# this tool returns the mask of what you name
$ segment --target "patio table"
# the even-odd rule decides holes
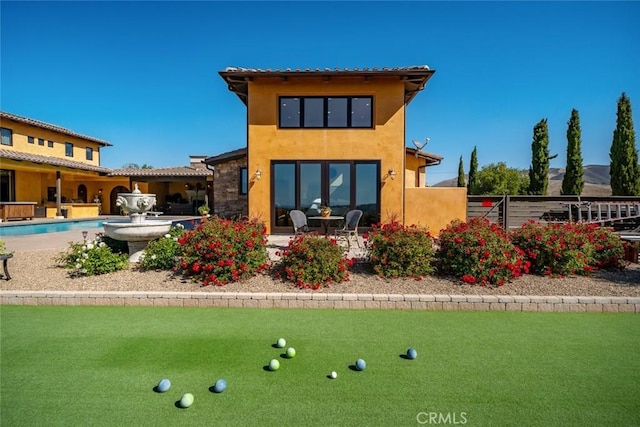
[[[328,215],[330,216],[316,216],[308,217],[309,220],[320,220],[324,230],[325,237],[328,237],[328,228],[331,221],[338,220],[343,220],[345,216],[334,216]]]

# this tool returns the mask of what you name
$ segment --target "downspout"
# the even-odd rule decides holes
[[[213,178],[211,190],[211,205],[210,207],[213,214],[215,214],[215,167],[210,167],[211,165],[207,163],[205,163],[205,167],[213,173]]]

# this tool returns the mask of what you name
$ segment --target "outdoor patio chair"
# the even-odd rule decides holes
[[[307,218],[305,214],[300,210],[291,210],[289,214],[293,224],[294,232],[294,236],[300,235],[304,235],[311,232],[308,226],[307,222]]]
[[[335,234],[336,240],[345,239],[347,243],[348,250],[350,250],[351,238],[354,238],[359,248],[360,246],[360,242],[358,236],[358,228],[359,222],[363,214],[362,210],[350,210],[346,215],[345,222],[345,226],[341,229],[336,229]]]

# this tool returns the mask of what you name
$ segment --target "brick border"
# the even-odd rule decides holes
[[[128,306],[222,307],[265,308],[300,308],[436,310],[508,311],[549,312],[623,312],[640,313],[640,297],[581,297],[559,296],[513,296],[467,295],[380,294],[320,293],[260,293],[238,292],[143,292],[48,291],[0,291],[0,305],[76,305],[99,306],[109,305]]]

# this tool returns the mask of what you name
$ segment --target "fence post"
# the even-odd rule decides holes
[[[509,218],[509,211],[510,195],[505,195],[502,200],[503,206],[503,227],[506,232],[507,230],[508,232],[510,223]]]

